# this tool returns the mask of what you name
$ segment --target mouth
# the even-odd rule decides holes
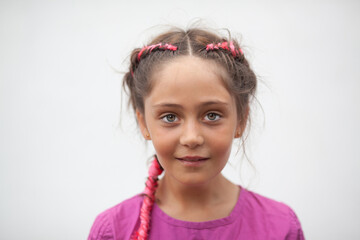
[[[210,158],[199,156],[183,156],[185,157],[177,158],[175,159],[186,162],[196,162],[205,161],[209,159]]]

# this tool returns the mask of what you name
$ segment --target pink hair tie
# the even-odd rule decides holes
[[[237,50],[236,50],[234,45],[232,41],[230,43],[230,47],[232,55],[235,57],[237,53]]]
[[[214,44],[207,44],[206,49],[207,51],[215,49],[214,48]]]
[[[214,44],[213,43],[209,44],[206,45],[206,49],[207,51],[211,51],[221,49],[225,50],[230,51],[233,57],[235,57],[239,55],[243,55],[243,52],[241,48],[236,48],[233,43],[233,41],[228,42],[226,41],[222,42],[221,42]]]
[[[143,193],[150,198],[153,198],[153,195],[157,186],[157,181],[158,177],[163,171],[156,157],[155,156],[149,168],[148,172],[148,176],[149,176],[145,184],[146,186],[145,191],[144,189]]]
[[[155,48],[159,49],[164,50],[176,51],[178,49],[177,46],[172,45],[167,43],[165,44],[159,43],[157,44],[156,44],[148,46],[144,46],[140,51],[137,56],[137,60],[140,61],[141,57],[144,52],[144,51],[148,50],[150,54]]]
[[[229,50],[228,43],[229,42],[223,42],[218,44],[220,48],[224,49]]]
[[[156,157],[155,156],[150,167],[148,171],[149,176],[156,176],[156,177],[161,174],[163,170],[162,169]]]

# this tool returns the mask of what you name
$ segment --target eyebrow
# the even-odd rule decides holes
[[[221,105],[228,106],[229,104],[225,102],[218,100],[213,100],[211,101],[207,101],[199,104],[199,106],[203,106],[216,105]],[[157,103],[159,104],[154,104],[153,107],[171,107],[183,109],[184,107],[182,105],[173,103]]]

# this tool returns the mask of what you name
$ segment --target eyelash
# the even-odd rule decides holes
[[[167,114],[161,117],[162,122],[163,121],[166,123],[173,123],[179,118],[174,114]],[[167,117],[170,117],[168,116],[173,116],[177,119],[173,121],[166,121]]]
[[[167,114],[161,117],[160,119],[166,123],[170,124],[175,122],[179,119],[178,118],[175,114],[169,113],[171,114]],[[207,121],[211,122],[215,122],[221,119],[222,116],[219,114],[214,112],[210,112],[205,115],[205,118],[209,117],[210,114],[214,114],[216,119],[212,120],[208,118]],[[175,120],[172,121],[168,121],[168,117],[171,116],[175,117]]]
[[[215,119],[213,120],[208,119],[210,120],[208,121],[214,122],[219,120],[222,116],[219,114],[214,112],[210,112],[206,114],[206,116],[207,118],[210,114],[214,114],[215,115]]]

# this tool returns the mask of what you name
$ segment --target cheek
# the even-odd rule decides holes
[[[219,157],[221,158],[222,156],[226,159],[227,159],[231,151],[232,145],[232,138],[219,138],[211,144],[211,146],[213,154],[215,154]]]
[[[230,154],[234,137],[234,132],[232,128],[226,128],[222,129],[218,129],[220,130],[215,132],[217,133],[208,138],[208,143],[211,148],[213,154],[220,158],[224,158],[227,162],[227,160]]]
[[[159,158],[167,157],[173,155],[175,147],[177,146],[177,139],[175,134],[169,131],[165,131],[167,132],[161,131],[163,132],[157,132],[153,135],[152,142],[156,152]]]
[[[176,144],[172,138],[168,134],[166,137],[162,137],[154,138],[152,142],[157,155],[159,161],[161,165],[164,169],[168,169],[169,165],[172,161],[174,157],[175,147],[176,149]]]

